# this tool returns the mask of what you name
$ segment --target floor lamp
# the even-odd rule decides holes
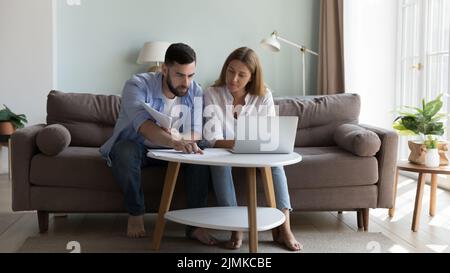
[[[262,47],[274,52],[279,52],[281,49],[280,42],[278,41],[281,41],[295,47],[299,49],[302,55],[302,70],[303,96],[307,95],[306,94],[306,75],[305,64],[306,66],[305,57],[305,53],[309,53],[313,55],[319,56],[319,54],[313,51],[302,45],[297,44],[283,38],[278,35],[277,31],[274,31],[269,38],[264,38],[261,42]]]

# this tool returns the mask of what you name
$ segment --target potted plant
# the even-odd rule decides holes
[[[13,134],[16,129],[23,128],[27,122],[27,117],[23,114],[16,114],[9,109],[5,104],[3,109],[0,110],[0,136],[8,136],[12,134]]]
[[[399,134],[409,136],[413,135],[420,136],[420,141],[409,141],[408,145],[411,151],[409,158],[410,161],[415,163],[424,164],[425,162],[425,154],[427,150],[438,149],[441,151],[446,151],[447,147],[445,142],[438,142],[438,137],[443,135],[445,130],[444,121],[446,117],[446,113],[439,113],[443,105],[442,94],[440,94],[437,98],[427,103],[423,98],[421,108],[408,106],[404,106],[405,110],[399,111],[399,116],[394,120],[393,127]],[[444,159],[446,159],[445,152],[444,154]]]
[[[439,167],[440,163],[440,156],[438,150],[438,141],[432,137],[428,136],[427,140],[423,141],[426,148],[425,165],[428,167]]]

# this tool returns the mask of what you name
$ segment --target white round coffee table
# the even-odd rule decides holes
[[[172,150],[149,150],[148,156],[155,159],[168,161],[168,165],[153,239],[153,246],[155,250],[159,249],[165,225],[165,219],[189,225],[215,229],[225,230],[248,231],[250,251],[254,253],[258,252],[258,231],[262,231],[272,229],[284,223],[285,219],[283,213],[276,208],[275,197],[271,171],[271,167],[295,164],[301,161],[302,157],[298,153],[284,154],[234,154],[225,149],[205,149],[203,155],[195,154],[185,154]],[[221,166],[246,167],[248,187],[248,207],[211,207],[181,210],[169,212],[172,197],[181,163],[192,164]],[[268,208],[257,208],[256,191],[256,168],[262,168],[262,177]]]

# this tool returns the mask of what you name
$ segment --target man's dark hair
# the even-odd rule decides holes
[[[181,43],[174,43],[176,44],[171,44],[168,48],[165,55],[165,64],[168,65],[173,65],[175,62],[182,65],[189,64],[196,61],[196,55],[194,50],[189,46],[185,44]]]

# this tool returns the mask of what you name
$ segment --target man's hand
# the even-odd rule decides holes
[[[178,151],[181,151],[185,153],[194,153],[203,154],[203,151],[199,148],[194,140],[190,139],[183,139],[181,134],[175,129],[163,128],[148,120],[143,123],[139,129],[139,133],[141,133],[145,138],[149,140],[153,143],[160,146],[172,148]]]
[[[183,151],[181,152],[189,154],[194,153],[203,154],[203,151],[197,146],[196,142],[191,141],[179,140],[174,140],[173,143],[173,148],[178,151]]]
[[[175,150],[180,151],[184,153],[190,154],[192,153],[199,154],[203,154],[203,152],[197,145],[195,141],[191,140],[187,140],[183,139],[181,134],[176,129],[172,128],[170,129],[161,127],[161,129],[171,137],[172,142],[172,146]]]
[[[164,130],[163,131],[170,135],[171,135],[171,130],[167,128],[162,127],[160,128]]]
[[[173,140],[174,139],[176,141],[183,139],[183,137],[179,132],[177,129],[173,128],[165,128],[161,127],[164,131],[165,132],[171,136]]]

